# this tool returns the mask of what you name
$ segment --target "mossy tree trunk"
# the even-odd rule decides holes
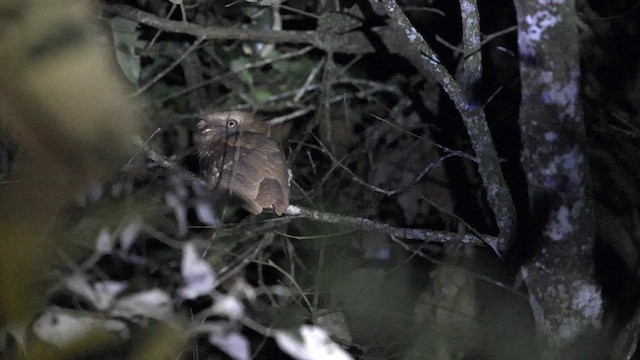
[[[577,19],[574,1],[540,1],[516,0],[522,95],[520,113],[520,123],[523,143],[522,162],[528,182],[531,225],[528,230],[530,250],[528,259],[522,267],[521,272],[529,290],[529,298],[539,333],[556,345],[562,345],[584,334],[588,330],[600,327],[602,320],[602,296],[593,274],[594,220],[590,202],[589,171],[584,147],[585,129],[580,101],[580,73]]]

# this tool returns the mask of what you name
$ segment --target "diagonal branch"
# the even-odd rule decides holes
[[[120,16],[163,31],[190,35],[202,40],[228,40],[251,41],[273,43],[288,43],[312,45],[320,49],[337,53],[358,54],[372,53],[376,50],[364,34],[357,31],[333,34],[331,38],[319,36],[317,31],[296,31],[261,29],[257,31],[253,29],[219,27],[215,26],[204,27],[194,23],[166,19],[127,5],[111,4],[106,4],[101,7],[106,12]],[[386,39],[390,32],[387,26],[376,30],[379,36]],[[389,51],[399,52],[393,41],[388,41],[391,45]]]
[[[317,221],[329,223],[353,226],[362,230],[379,232],[384,233],[396,238],[411,240],[422,240],[427,242],[446,243],[460,243],[479,246],[489,246],[493,249],[499,251],[506,251],[505,243],[499,238],[494,236],[484,235],[461,234],[457,233],[424,229],[402,228],[393,226],[368,219],[341,215],[302,208],[291,204],[286,210],[287,215],[297,216]],[[196,175],[172,162],[164,156],[158,153],[153,150],[139,138],[135,138],[134,143],[146,153],[147,157],[159,165],[180,176],[186,181],[213,190],[214,188]]]
[[[347,216],[303,208],[291,204],[286,210],[286,214],[291,215],[299,216],[313,220],[329,223],[354,226],[362,230],[379,232],[384,233],[396,238],[411,240],[422,240],[427,242],[448,243],[460,243],[483,246],[487,243],[491,247],[500,251],[506,250],[503,243],[497,237],[485,235],[481,239],[471,234],[462,234],[444,231],[438,231],[426,229],[402,228],[389,225],[364,218]]]
[[[513,236],[515,225],[515,208],[500,166],[500,160],[495,149],[483,109],[470,102],[467,89],[457,82],[440,62],[437,55],[431,48],[419,32],[412,25],[395,0],[370,0],[374,7],[380,2],[398,32],[405,35],[396,39],[402,39],[407,49],[403,53],[420,72],[424,76],[433,75],[455,105],[463,120],[478,160],[479,173],[486,190],[488,203],[495,215],[497,224],[500,230],[500,237],[507,241]],[[479,79],[481,70],[477,58],[472,56],[466,68],[474,73],[464,75],[471,79]],[[465,35],[465,47],[473,48],[478,41],[470,35]],[[470,13],[474,13],[469,6],[466,10]],[[470,5],[472,1],[465,1],[466,5]],[[472,33],[479,35],[479,30]]]

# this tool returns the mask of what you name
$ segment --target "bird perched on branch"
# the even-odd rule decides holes
[[[291,172],[288,168],[284,154],[278,144],[270,135],[268,125],[254,117],[251,113],[238,111],[210,113],[197,125],[202,135],[199,155],[201,172],[209,184],[229,192],[241,198],[244,203],[244,208],[253,214],[259,214],[266,208],[273,208],[278,215],[283,215],[289,203]]]

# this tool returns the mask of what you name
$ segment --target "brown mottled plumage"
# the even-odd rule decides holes
[[[260,214],[264,208],[273,208],[278,215],[282,215],[285,211],[289,204],[289,196],[291,172],[288,168],[284,154],[275,140],[269,136],[269,128],[267,124],[258,120],[251,113],[238,111],[218,112],[207,115],[198,125],[202,138],[199,155],[201,171],[208,182],[212,185],[236,195],[244,201],[244,207],[253,214]]]

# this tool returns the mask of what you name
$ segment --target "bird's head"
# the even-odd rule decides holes
[[[204,141],[218,140],[230,136],[237,136],[243,133],[248,132],[263,134],[268,134],[269,128],[267,124],[259,120],[252,113],[237,111],[226,111],[222,112],[216,112],[208,114],[199,122],[198,127]]]

